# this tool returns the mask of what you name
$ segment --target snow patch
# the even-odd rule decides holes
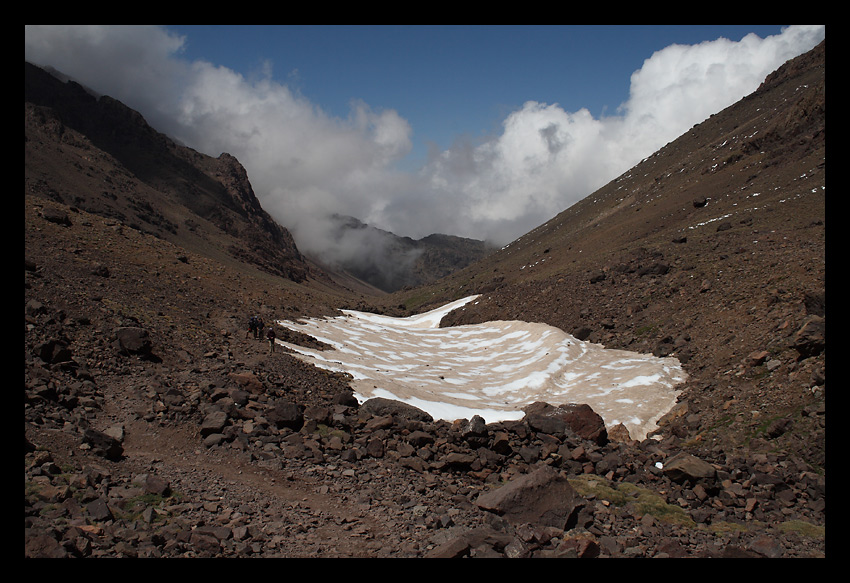
[[[332,350],[316,350],[277,340],[298,357],[323,369],[351,374],[355,395],[361,402],[374,397],[384,397],[411,404],[439,419],[454,420],[479,415],[488,422],[523,418],[522,407],[540,400],[552,404],[587,403],[611,426],[623,420],[632,438],[640,440],[657,427],[656,421],[676,403],[678,385],[687,378],[677,359],[609,349],[577,339],[554,326],[516,321],[497,321],[474,325],[438,328],[443,316],[478,298],[472,295],[431,311],[404,319],[344,309],[340,317],[293,322],[281,320],[280,325],[309,335],[331,346]]]

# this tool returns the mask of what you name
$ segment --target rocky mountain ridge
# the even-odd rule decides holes
[[[238,260],[221,241],[227,217],[240,217],[235,201],[218,211],[212,203],[193,231],[180,227],[169,237],[168,222],[184,226],[185,214],[168,215],[174,204],[65,123],[45,104],[26,104],[25,235],[25,557],[825,557],[825,197],[824,44],[771,75],[759,91],[706,121],[580,203],[503,249],[435,283],[383,296],[354,292],[278,255],[276,265],[298,265],[309,275],[301,280]],[[246,316],[259,313],[267,321],[333,314],[347,306],[401,316],[472,293],[482,293],[479,303],[449,315],[443,325],[498,319],[542,321],[610,347],[677,355],[691,377],[657,435],[638,443],[579,404],[533,404],[518,422],[488,424],[481,418],[437,422],[417,409],[391,401],[354,402],[346,375],[323,372],[246,335]],[[121,216],[88,209],[104,191],[129,206]],[[148,202],[150,222],[136,219]],[[286,338],[315,345],[315,338]]]
[[[353,247],[371,250],[371,252],[347,257],[339,261],[337,269],[343,270],[383,291],[391,293],[406,287],[416,287],[436,281],[494,252],[496,248],[483,241],[443,234],[432,234],[420,239],[399,236],[392,233],[366,224],[354,217],[334,215],[328,220],[335,226],[327,235],[335,241],[351,241]]]
[[[149,126],[141,115],[109,96],[96,96],[74,81],[64,82],[52,74],[29,63],[25,63],[25,107],[27,157],[26,190],[87,212],[114,218],[133,228],[173,242],[181,247],[216,257],[228,256],[238,261],[255,265],[266,272],[302,283],[309,277],[322,278],[301,254],[291,235],[264,211],[254,193],[245,170],[236,158],[226,153],[215,159],[178,144]]]
[[[62,142],[114,158],[114,167],[101,177],[86,171],[99,165],[85,163],[84,156],[62,174],[70,184],[64,190],[74,191],[74,200],[64,200],[54,177],[49,196],[86,211],[114,217],[138,229],[206,254],[211,247],[272,273],[303,283],[308,278],[343,281],[322,270],[339,269],[354,277],[379,290],[387,292],[434,281],[493,250],[484,243],[436,234],[416,241],[370,227],[352,218],[339,222],[338,238],[352,229],[369,231],[374,255],[364,253],[337,265],[302,255],[289,231],[276,222],[260,205],[243,166],[232,155],[224,153],[215,159],[178,144],[149,126],[142,116],[111,97],[97,95],[72,80],[63,80],[61,74],[25,62],[25,100],[32,143],[27,155],[32,158],[42,153],[34,144],[38,131],[58,134]],[[75,187],[84,177],[92,182],[91,190]],[[42,186],[35,176],[29,176],[31,190]],[[127,196],[132,190],[146,190],[144,196]]]

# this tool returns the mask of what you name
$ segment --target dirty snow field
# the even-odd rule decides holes
[[[497,321],[474,325],[438,328],[443,315],[477,299],[473,295],[423,314],[402,319],[348,310],[339,317],[298,322],[280,321],[278,325],[307,334],[333,347],[329,350],[316,350],[277,341],[303,360],[324,369],[352,374],[354,394],[360,402],[373,397],[384,397],[408,403],[428,412],[436,419],[454,420],[479,415],[487,422],[523,418],[522,407],[539,400],[555,405],[566,403],[586,403],[602,416],[608,427],[623,422],[633,439],[641,440],[656,427],[656,421],[676,403],[677,387],[687,376],[676,359],[603,348],[599,345],[580,341],[561,330],[544,324],[515,321]]]

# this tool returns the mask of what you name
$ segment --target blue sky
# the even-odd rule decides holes
[[[439,232],[507,244],[587,196],[693,126],[755,90],[771,71],[825,39],[823,25],[389,26],[26,25],[25,59],[43,66],[51,66],[97,92],[110,95],[142,113],[154,128],[212,157],[227,151],[243,163],[262,206],[292,232],[301,250],[330,259],[371,243],[366,241],[331,242],[324,229],[328,213],[349,214],[378,227],[415,238]]]
[[[529,100],[556,103],[570,112],[586,107],[594,117],[615,114],[619,105],[628,99],[630,77],[654,52],[674,44],[691,45],[724,37],[737,42],[751,32],[763,38],[780,33],[783,25],[699,25],[407,26],[168,25],[169,29],[187,37],[181,56],[190,60],[206,60],[249,76],[271,71],[272,77],[298,91],[311,101],[335,116],[346,117],[352,100],[360,99],[377,109],[396,109],[413,126],[414,163],[420,161],[429,143],[445,150],[459,137],[482,139],[498,132],[506,115]]]

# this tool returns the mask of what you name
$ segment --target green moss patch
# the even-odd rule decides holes
[[[637,515],[650,515],[659,521],[682,526],[695,526],[694,522],[685,510],[678,506],[669,504],[659,494],[631,483],[613,483],[599,476],[591,475],[581,475],[569,480],[571,484],[582,496],[605,500],[617,507],[622,507],[630,504]]]

